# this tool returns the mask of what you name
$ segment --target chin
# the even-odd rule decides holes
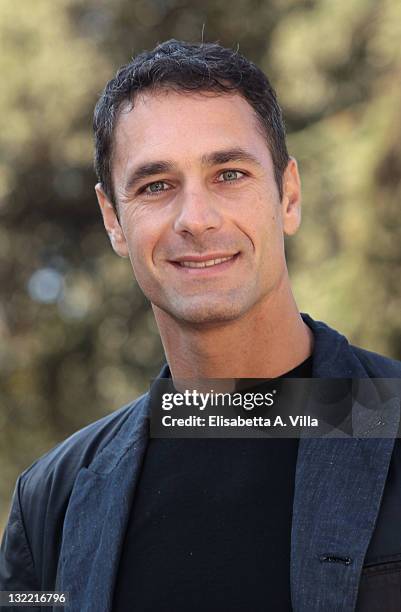
[[[195,325],[216,325],[231,322],[241,317],[247,309],[242,307],[237,303],[232,303],[218,304],[208,303],[206,304],[182,304],[176,308],[171,307],[162,309],[179,322]]]

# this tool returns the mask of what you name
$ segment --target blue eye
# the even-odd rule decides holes
[[[159,181],[152,183],[147,186],[144,191],[148,193],[157,193],[165,191],[164,187],[166,183],[162,181]]]
[[[219,182],[230,182],[238,180],[243,176],[244,176],[244,173],[236,170],[225,170],[227,171],[223,171],[220,175]]]

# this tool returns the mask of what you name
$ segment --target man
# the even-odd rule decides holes
[[[31,466],[18,481],[0,556],[0,588],[4,590],[57,590],[69,592],[68,610],[101,612],[111,610],[310,611],[401,610],[401,557],[399,449],[394,443],[398,421],[387,437],[332,439],[272,439],[170,440],[149,438],[149,398],[148,394],[75,434]],[[183,379],[400,378],[401,364],[352,346],[339,333],[299,312],[291,291],[284,252],[284,235],[294,235],[300,224],[300,183],[296,161],[287,154],[283,122],[274,91],[261,71],[239,54],[214,44],[190,44],[170,40],[132,60],[108,83],[95,110],[97,196],[106,229],[116,254],[130,259],[138,283],[151,303],[168,361],[159,378]],[[399,413],[398,397],[374,397],[392,415]]]

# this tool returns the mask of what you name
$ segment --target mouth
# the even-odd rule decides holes
[[[209,273],[226,270],[238,259],[240,252],[231,255],[217,256],[196,257],[188,256],[188,258],[184,258],[179,260],[170,262],[177,270],[198,275],[204,273]]]

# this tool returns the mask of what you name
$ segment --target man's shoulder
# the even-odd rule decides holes
[[[148,394],[144,395],[79,430],[57,445],[39,458],[21,474],[20,479],[21,494],[31,491],[45,490],[49,493],[57,481],[63,481],[63,488],[67,491],[72,487],[77,474],[81,468],[87,468],[97,456],[119,432],[121,428],[133,412],[139,411]]]
[[[5,532],[4,544],[0,556],[0,583],[20,589],[21,585],[28,585],[31,590],[54,588],[54,584],[62,536],[64,518],[75,482],[82,468],[90,468],[93,462],[103,459],[111,447],[118,447],[120,442],[130,444],[129,432],[133,429],[135,435],[137,423],[143,423],[147,394],[81,429],[56,446],[41,457],[22,473],[18,480],[13,498],[8,525]]]
[[[401,378],[401,362],[399,361],[354,345],[350,345],[350,348],[361,363],[365,369],[369,377],[374,378]]]
[[[314,336],[314,373],[317,377],[326,378],[401,378],[401,362],[363,348],[351,344],[344,335],[324,322],[316,320],[306,313],[301,313],[302,318],[312,331]]]

